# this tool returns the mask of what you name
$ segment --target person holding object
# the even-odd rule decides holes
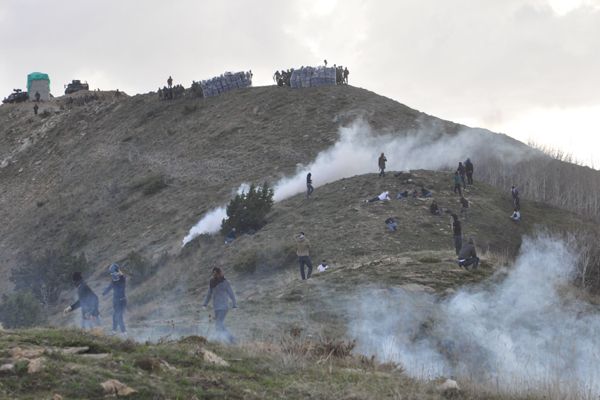
[[[118,264],[114,263],[109,266],[108,271],[111,277],[111,282],[102,293],[105,297],[112,289],[113,293],[113,318],[112,333],[113,335],[117,334],[117,329],[120,329],[122,335],[126,336],[127,334],[123,316],[127,305],[126,294],[126,276],[121,272]]]
[[[82,318],[81,328],[85,330],[95,328],[100,326],[99,309],[99,303],[97,295],[93,292],[83,279],[81,272],[74,272],[72,275],[72,280],[77,289],[78,299],[76,302],[66,308],[62,313],[66,314],[81,307]]]
[[[229,283],[225,278],[221,268],[215,266],[212,270],[212,277],[209,283],[209,290],[204,300],[203,307],[206,309],[212,298],[214,313],[215,311],[215,320],[216,330],[220,339],[228,343],[234,343],[236,338],[229,332],[225,326],[224,321],[229,309],[229,300],[231,300],[233,309],[237,308],[237,304],[235,296]]]
[[[299,263],[300,271],[301,276],[302,280],[309,279],[312,273],[312,264],[310,256],[310,244],[309,240],[305,238],[304,232],[300,232],[296,239],[297,254]],[[307,268],[307,273],[305,276],[305,264]]]

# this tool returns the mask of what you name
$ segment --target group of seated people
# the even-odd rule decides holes
[[[396,199],[403,200],[401,199],[406,199],[410,197],[415,198],[431,198],[434,194],[423,186],[422,185],[420,191],[414,190],[411,193],[407,190],[400,192],[396,195]],[[391,200],[389,193],[389,191],[385,191],[371,199],[365,201],[369,203],[379,201],[387,201]]]

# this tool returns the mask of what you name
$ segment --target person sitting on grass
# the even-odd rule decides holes
[[[326,260],[322,260],[321,265],[320,263],[317,267],[317,270],[319,273],[324,272],[329,269],[329,267],[327,263],[326,264]]]
[[[521,220],[521,216],[520,212],[516,207],[510,217],[514,222],[518,222]]]
[[[463,245],[459,253],[458,258],[458,265],[467,269],[468,270],[477,269],[479,265],[480,260],[477,256],[473,238],[469,238],[467,243]]]
[[[394,217],[389,217],[384,221],[389,231],[393,232],[397,230],[397,225],[398,225]]]
[[[407,199],[409,196],[409,192],[406,190],[402,192],[400,192],[396,195],[396,199],[402,200],[403,199]]]
[[[434,200],[433,200],[430,206],[430,211],[432,215],[436,215],[437,216],[441,215],[441,211],[436,201]]]
[[[380,194],[380,195],[373,198],[369,200],[366,201],[369,202],[369,203],[379,201],[388,201],[390,200],[389,193],[388,191],[385,191]]]

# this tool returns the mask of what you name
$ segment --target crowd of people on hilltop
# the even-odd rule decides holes
[[[163,86],[163,88],[159,87],[157,92],[159,100],[171,100],[183,97],[185,93],[185,89],[183,85],[179,84],[173,86],[173,80],[171,76],[167,80],[167,86]]]
[[[291,82],[292,76],[294,72],[294,67],[286,70],[276,71],[273,76],[273,79],[277,86],[282,87],[286,86],[291,88]],[[336,80],[336,85],[348,84],[348,80],[350,72],[347,67],[339,66],[334,64],[332,68],[335,68]],[[324,60],[324,67],[327,68],[327,60]],[[300,69],[304,68],[303,65]]]

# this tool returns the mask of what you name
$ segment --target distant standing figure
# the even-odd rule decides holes
[[[306,181],[307,191],[306,198],[308,199],[313,192],[314,190],[314,188],[312,184],[312,174],[309,172],[306,177]]]
[[[107,295],[112,289],[113,293],[113,320],[112,333],[116,334],[118,328],[124,336],[126,333],[126,329],[123,316],[127,305],[126,293],[126,278],[120,270],[118,264],[114,263],[110,265],[110,266],[108,271],[111,277],[111,282],[108,287],[107,286],[103,292],[103,296]]]
[[[465,219],[468,218],[469,201],[463,196],[462,195],[460,199],[461,207],[461,215],[464,216]]]
[[[453,178],[454,186],[454,193],[458,193],[461,197],[462,196],[461,185],[461,181],[458,170],[456,171]]]
[[[464,267],[468,270],[479,268],[478,267],[480,260],[477,255],[475,246],[473,238],[469,238],[467,243],[462,247],[458,256],[458,266]],[[469,268],[472,264],[473,268]]]
[[[520,197],[519,192],[516,186],[514,184],[511,188],[511,194],[513,201],[513,205],[515,209],[520,210]]]
[[[310,242],[305,238],[304,232],[300,232],[296,239],[297,254],[299,263],[300,271],[301,276],[302,280],[309,279],[312,273],[312,263],[310,257]],[[305,265],[307,268],[307,273],[305,276]]]
[[[452,216],[452,222],[453,238],[455,249],[456,254],[458,255],[462,247],[462,227],[457,215],[452,213],[451,218]]]
[[[38,113],[39,107],[37,103],[36,103],[33,108],[34,112],[34,115],[38,115]]]
[[[40,93],[37,90],[34,96],[35,97],[35,101],[38,102],[39,102],[41,97]]]
[[[324,63],[324,64],[326,68],[328,63],[326,59],[325,58]]]
[[[171,76],[169,76],[169,78],[167,80],[168,88],[172,88],[172,86],[173,80]]]
[[[464,188],[466,189],[466,170],[462,162],[459,162],[458,166],[457,171],[460,177],[461,182]]]
[[[229,300],[231,300],[233,309],[237,308],[237,304],[235,296],[229,283],[225,278],[221,269],[215,266],[212,270],[212,277],[209,282],[209,290],[203,303],[203,307],[206,308],[211,300],[213,301],[213,307],[215,314],[215,320],[216,330],[219,335],[219,338],[224,340],[229,343],[234,343],[235,339],[233,335],[229,332],[225,326],[224,321],[229,309]]]
[[[380,170],[379,177],[384,177],[385,175],[385,171],[387,159],[384,154],[383,152],[382,152],[378,160],[378,165]]]
[[[465,162],[465,167],[467,179],[467,183],[470,185],[473,185],[473,178],[474,166],[469,157],[467,159]]]
[[[63,312],[66,314],[81,307],[82,320],[81,323],[81,328],[85,330],[94,328],[100,326],[99,309],[99,303],[97,295],[93,292],[83,279],[81,272],[74,272],[72,275],[72,280],[77,289],[78,299],[76,302],[66,308]]]
[[[346,84],[348,84],[348,80],[349,72],[348,68],[346,67],[343,72],[344,82]]]

